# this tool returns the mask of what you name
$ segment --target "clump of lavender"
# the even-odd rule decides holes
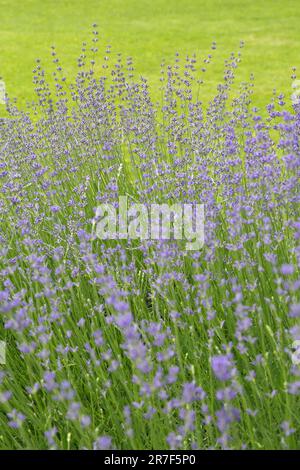
[[[23,111],[7,99],[8,118],[0,128],[0,339],[6,342],[6,364],[0,366],[1,448],[100,449],[299,448],[300,421],[299,414],[300,371],[292,344],[300,339],[299,314],[300,215],[299,211],[300,141],[300,108],[276,93],[262,115],[251,103],[253,80],[237,89],[233,79],[242,54],[231,54],[225,63],[223,80],[207,107],[202,105],[201,96],[206,68],[213,59],[211,53],[204,59],[205,67],[194,55],[183,60],[176,53],[174,65],[161,64],[161,103],[153,102],[146,78],[135,78],[132,58],[125,60],[106,47],[102,62],[98,58],[98,33],[95,27],[91,43],[84,43],[78,62],[78,75],[70,82],[53,46],[54,73],[48,84],[40,59],[36,62],[33,79],[37,100]],[[101,203],[118,204],[119,195],[129,195],[131,200],[146,204],[172,202],[205,204],[205,246],[199,251],[185,251],[177,240],[98,240],[93,234],[96,207]]]

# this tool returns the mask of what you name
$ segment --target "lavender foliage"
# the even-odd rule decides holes
[[[262,114],[252,104],[253,79],[238,88],[233,84],[242,53],[231,54],[224,66],[224,78],[208,107],[201,104],[201,90],[205,69],[198,58],[175,56],[174,65],[161,64],[161,103],[155,103],[147,79],[135,77],[131,58],[124,60],[107,46],[103,59],[97,62],[98,36],[96,28],[91,43],[84,43],[78,62],[78,75],[72,83],[66,75],[54,47],[51,51],[55,70],[49,79],[38,59],[33,77],[37,99],[25,109],[18,109],[14,101],[7,99],[8,118],[1,123],[0,137],[0,339],[6,341],[6,364],[0,366],[0,448],[77,449],[238,449],[299,448],[300,426],[299,402],[300,386],[300,365],[294,358],[294,344],[300,341],[300,208],[300,107],[277,93]],[[96,207],[102,203],[118,204],[119,194],[141,203],[201,203],[205,205],[205,245],[200,251],[185,251],[181,240],[98,240],[93,233]],[[212,59],[211,53],[204,60],[206,68]]]

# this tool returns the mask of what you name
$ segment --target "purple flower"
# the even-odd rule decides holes
[[[122,328],[124,328],[129,327],[132,321],[132,316],[130,312],[123,314],[117,316],[115,320],[117,325]]]
[[[280,426],[284,433],[286,437],[288,437],[294,433],[297,431],[295,429],[290,427],[290,422],[288,421],[283,421]]]
[[[112,449],[112,440],[110,436],[100,436],[94,441],[93,448],[95,450],[108,450]]]
[[[289,313],[290,317],[296,318],[294,317],[300,317],[300,303],[298,304],[292,304],[290,307],[290,311]]]
[[[57,429],[55,426],[44,433],[45,436],[47,440],[48,444],[48,446],[52,448],[56,448],[56,444],[54,439],[57,433]]]
[[[233,365],[231,356],[227,355],[216,355],[218,356],[213,356],[211,360],[211,365],[214,373],[217,378],[221,381],[225,381],[231,379],[233,375],[235,370]]]
[[[19,412],[15,409],[14,409],[9,413],[7,415],[9,419],[9,426],[16,429],[19,429],[23,423],[25,419],[25,416],[21,413]]]
[[[286,276],[291,275],[294,273],[294,266],[290,264],[283,264],[281,267],[281,273]]]

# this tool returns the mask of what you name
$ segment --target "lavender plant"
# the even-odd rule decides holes
[[[299,294],[300,234],[299,190],[300,162],[300,104],[285,103],[285,97],[275,95],[263,116],[251,105],[252,79],[231,93],[241,53],[230,55],[224,66],[224,79],[207,108],[201,105],[201,87],[211,53],[201,62],[194,56],[181,59],[177,53],[173,65],[161,67],[161,103],[153,102],[146,78],[135,78],[132,60],[113,55],[109,46],[100,65],[96,65],[98,33],[95,27],[91,44],[84,43],[78,62],[78,75],[73,83],[67,77],[53,47],[52,52],[55,71],[48,79],[40,61],[36,63],[33,77],[37,99],[22,111],[12,100],[6,99],[10,119],[3,120],[0,133],[0,281],[0,339],[6,342],[6,364],[0,365],[0,448],[5,449],[299,449],[300,425],[299,411],[300,371],[293,347],[300,339],[300,298]],[[205,246],[199,251],[186,251],[178,240],[99,240],[93,232],[96,208],[100,203],[118,204],[119,195],[127,195],[131,201],[146,204],[172,202],[205,204]]]

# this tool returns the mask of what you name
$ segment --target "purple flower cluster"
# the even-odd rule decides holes
[[[241,53],[231,54],[225,63],[224,76],[213,99],[204,108],[200,99],[206,70],[194,55],[183,60],[176,53],[174,65],[161,67],[161,104],[154,104],[146,78],[135,79],[131,58],[124,60],[107,46],[101,68],[95,65],[98,37],[96,29],[90,45],[83,43],[76,79],[69,83],[54,47],[51,52],[55,69],[53,74],[54,88],[47,83],[41,61],[37,61],[33,74],[37,101],[27,109],[19,110],[13,101],[7,100],[9,116],[0,130],[0,337],[7,340],[7,363],[0,375],[0,416],[4,428],[0,442],[7,448],[21,447],[110,449],[117,448],[239,448],[270,447],[269,430],[275,429],[272,447],[293,447],[300,432],[299,404],[300,368],[292,359],[292,342],[300,339],[300,210],[300,105],[285,106],[284,97],[277,94],[262,113],[251,104],[252,80],[237,91],[233,84]],[[145,204],[177,202],[205,205],[205,245],[200,251],[186,251],[181,240],[98,240],[92,230],[97,205],[104,203],[118,204],[118,195],[129,195],[131,200]],[[213,58],[210,53],[204,60],[206,68]]]

